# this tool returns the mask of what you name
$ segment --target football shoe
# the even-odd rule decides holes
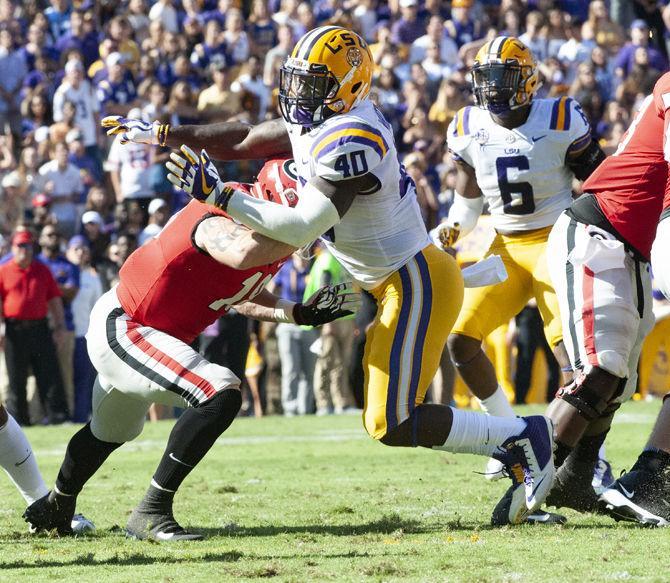
[[[508,438],[492,456],[504,464],[505,470],[512,480],[513,485],[508,516],[511,524],[519,524],[525,521],[528,515],[539,509],[552,486],[555,472],[553,457],[553,423],[549,418],[539,415],[522,418],[527,425],[520,434]]]
[[[24,512],[23,517],[29,525],[30,532],[35,533],[55,530],[61,536],[66,536],[73,535],[73,521],[76,502],[76,496],[67,496],[59,494],[53,489],[46,495],[32,503]]]
[[[126,526],[126,534],[129,538],[133,538],[139,540],[151,540],[159,542],[168,541],[194,541],[203,540],[204,536],[189,532],[178,524],[171,512],[167,514],[146,513],[135,509],[132,513]]]
[[[601,511],[608,514],[617,521],[621,520],[635,522],[647,526],[670,526],[670,467],[659,468],[653,461],[643,453],[630,471],[625,473],[600,495],[598,505]]]
[[[515,524],[513,521],[514,516],[510,514],[514,488],[523,489],[522,485],[511,485],[503,496],[494,509],[492,514],[491,521],[492,526],[503,526],[511,524]],[[522,523],[533,524],[564,524],[568,521],[565,516],[558,514],[544,511],[540,509],[530,513]]]

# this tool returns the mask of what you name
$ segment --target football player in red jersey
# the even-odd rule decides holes
[[[643,450],[630,470],[624,474],[602,493],[599,501],[601,509],[617,520],[632,521],[647,525],[670,526],[670,393],[664,397],[663,405],[651,434]],[[651,261],[655,285],[670,301],[670,190],[666,190],[661,217],[657,230],[651,253]]]
[[[565,343],[576,374],[575,381],[560,391],[558,397],[550,406],[548,414],[554,421],[557,433],[557,464],[561,464],[554,487],[547,500],[548,505],[566,506],[585,511],[596,510],[597,498],[591,487],[591,479],[598,450],[609,430],[614,412],[635,390],[639,355],[643,339],[653,326],[654,318],[651,308],[650,254],[665,195],[670,191],[669,170],[670,74],[665,74],[657,82],[652,93],[643,102],[638,113],[615,152],[600,165],[584,184],[584,195],[575,201],[559,218],[551,233],[547,252],[551,277],[559,297]]]
[[[172,429],[166,449],[146,494],[131,516],[125,531],[134,538],[160,540],[196,540],[203,537],[186,531],[175,521],[171,507],[175,491],[237,415],[241,404],[238,378],[228,369],[207,361],[189,345],[203,329],[233,306],[241,314],[264,320],[285,321],[317,326],[354,312],[360,297],[346,285],[321,288],[308,302],[296,304],[279,299],[263,288],[295,248],[262,236],[232,221],[224,212],[194,200],[172,218],[160,235],[134,252],[120,270],[120,283],[96,302],[87,336],[89,355],[98,372],[93,395],[93,419],[71,438],[53,490],[29,506],[23,517],[35,528],[71,534],[70,524],[79,492],[114,449],[141,434],[148,408],[154,402],[186,408]],[[233,187],[260,198],[292,207],[297,201],[294,176],[290,171],[291,160],[267,161],[255,184],[230,183]]]

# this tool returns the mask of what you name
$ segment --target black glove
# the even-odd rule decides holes
[[[320,326],[342,317],[353,314],[357,311],[361,304],[361,298],[360,293],[354,292],[351,283],[347,282],[332,286],[325,286],[321,288],[306,301],[295,305],[293,311],[294,322],[299,325]]]

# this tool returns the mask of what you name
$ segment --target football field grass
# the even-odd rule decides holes
[[[20,517],[25,504],[4,475],[0,479],[0,581],[137,582],[152,581],[177,582],[273,580],[278,581],[664,581],[670,580],[670,529],[643,529],[604,517],[566,512],[570,522],[564,526],[489,527],[490,512],[508,483],[491,484],[474,472],[483,471],[484,458],[414,449],[391,449],[374,442],[365,436],[358,416],[331,417],[238,419],[185,483],[177,497],[175,516],[185,525],[208,536],[207,541],[182,544],[140,542],[125,539],[122,529],[130,512],[143,493],[162,452],[172,422],[148,424],[139,439],[114,453],[79,497],[79,510],[97,523],[97,533],[89,538],[65,539],[29,535]],[[621,411],[606,445],[616,473],[631,466],[646,438],[660,403],[629,403]],[[75,426],[30,428],[28,432],[47,482],[52,484],[68,438],[77,430]],[[520,412],[541,412],[539,408],[521,408]]]

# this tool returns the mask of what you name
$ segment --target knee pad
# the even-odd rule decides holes
[[[604,415],[610,406],[612,400],[616,398],[625,385],[626,379],[621,379],[598,367],[593,367],[588,373],[578,372],[572,382],[568,385],[559,389],[556,396],[572,405],[586,420],[591,421]]]

